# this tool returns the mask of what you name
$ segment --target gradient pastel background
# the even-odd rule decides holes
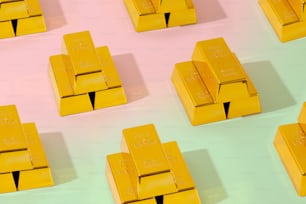
[[[34,121],[37,126],[51,166],[55,183],[54,187],[4,194],[0,195],[0,204],[70,204],[114,204],[105,175],[105,158],[107,154],[120,152],[121,129],[154,122],[162,142],[176,140],[187,162],[200,194],[203,204],[250,204],[267,203],[272,204],[305,203],[306,199],[298,196],[272,144],[278,125],[296,122],[302,104],[306,98],[306,79],[305,58],[306,38],[284,43],[280,42],[267,21],[256,0],[193,0],[198,16],[198,24],[140,33],[135,32],[122,0],[40,0],[48,28],[48,32],[14,38],[0,40],[0,75],[1,105],[16,104],[22,122]],[[189,122],[170,80],[171,74],[175,63],[190,60],[196,41],[223,36],[232,51],[235,52],[253,81],[261,97],[262,110],[261,114],[193,127]],[[96,46],[109,46],[124,85],[129,103],[124,105],[71,116],[59,117],[53,93],[47,73],[49,56],[61,53],[62,36],[66,33],[78,32],[89,29]]]

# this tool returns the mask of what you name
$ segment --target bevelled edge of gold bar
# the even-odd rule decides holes
[[[1,134],[0,139],[0,152],[3,152],[15,150],[20,150],[25,149],[27,148],[25,138],[23,134],[23,131],[20,119],[15,105],[7,105],[5,106],[1,106],[0,109],[0,130]]]
[[[284,165],[291,180],[295,188],[298,195],[302,196],[306,196],[306,184],[305,169],[302,165],[305,164],[305,158],[302,157],[306,154],[301,155],[297,155],[302,153],[298,151],[302,148],[306,151],[305,145],[306,139],[305,135],[297,123],[293,124],[290,124],[279,126],[273,143],[279,155],[281,160]],[[301,157],[303,161],[301,161]]]
[[[170,171],[169,166],[156,130],[153,124],[144,125],[130,128],[123,129],[123,135],[121,144],[121,148],[123,152],[128,152],[131,156],[132,160],[135,165],[136,170],[138,177],[154,174]]]

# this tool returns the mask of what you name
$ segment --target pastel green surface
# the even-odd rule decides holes
[[[46,21],[48,32],[0,40],[1,73],[0,78],[1,95],[0,100],[1,105],[16,104],[22,122],[35,122],[43,143],[53,174],[55,186],[53,187],[0,195],[0,204],[65,204],[69,203],[80,204],[114,204],[105,174],[105,155],[120,152],[121,129],[149,123],[154,123],[162,142],[177,141],[197,186],[202,202],[206,204],[256,204],[260,203],[295,204],[304,204],[306,199],[298,196],[272,144],[278,125],[296,122],[303,102],[306,100],[306,80],[305,57],[306,38],[284,43],[280,42],[256,1],[250,0],[219,0],[215,1],[193,0],[198,13],[198,24],[140,33],[136,33],[125,7],[123,1],[103,0],[84,1],[62,0],[52,1],[40,0],[41,5]],[[260,114],[192,127],[170,80],[175,63],[190,60],[196,42],[222,36],[245,68],[258,91],[261,99],[263,112]],[[59,116],[47,72],[49,55],[61,54],[62,35],[78,31],[90,30],[95,46],[108,46],[115,62],[127,95],[128,104],[65,117]]]

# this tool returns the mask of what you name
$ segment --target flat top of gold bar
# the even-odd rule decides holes
[[[131,156],[136,168],[138,176],[144,176],[158,173],[162,172],[169,171],[169,165],[163,150],[157,133],[153,124],[147,124],[149,125],[137,126],[139,127],[128,128],[123,130],[123,136]]]
[[[302,129],[301,128],[297,122],[296,124],[294,124],[284,125],[279,127],[283,134],[283,138],[292,154],[297,164],[298,165],[302,175],[306,175],[306,156],[305,158],[306,152],[306,136]]]
[[[89,31],[82,31],[84,32],[73,33],[64,35],[64,51],[70,56],[73,66],[74,74],[77,75],[101,71],[101,67],[99,63],[98,57],[97,57],[95,48],[90,34]]]
[[[178,63],[174,66],[179,75],[194,105],[197,106],[208,104],[212,104],[213,100],[208,90],[195,67],[191,61],[188,62]]]
[[[241,67],[235,59],[234,60],[233,54],[228,47],[223,38],[218,38],[214,39],[197,42],[197,46],[200,46],[202,52],[205,57],[206,58],[212,72],[216,78],[219,83],[224,83],[244,80],[245,78],[243,71],[242,72]]]
[[[14,105],[10,105],[6,106],[0,106],[0,152],[16,150],[22,149],[26,149],[26,144],[25,139],[16,106]]]

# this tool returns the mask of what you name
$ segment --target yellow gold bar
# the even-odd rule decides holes
[[[104,47],[100,47],[96,48],[96,52],[101,65],[101,68],[103,72],[104,78],[108,88],[110,88],[122,86],[122,84],[119,75],[117,71],[113,60],[109,50],[107,46],[102,46]]]
[[[305,20],[305,8],[304,10],[305,4],[305,0],[288,0],[289,3],[295,12],[295,13],[298,17],[301,20]]]
[[[155,128],[153,124],[147,124],[149,125],[137,126],[139,127],[128,128],[123,130],[122,147],[122,151],[130,153],[132,160],[135,165],[138,177],[154,174],[165,172],[169,172],[170,170],[169,166],[157,133]]]
[[[178,191],[180,191],[194,188],[195,186],[194,182],[191,176],[187,166],[176,142],[174,140],[173,142],[163,143],[163,145],[165,152],[166,156],[168,160],[171,171],[173,174],[176,186],[177,186]]]
[[[119,87],[115,88],[112,88],[105,90],[95,92],[95,95],[94,110],[112,106],[115,106],[127,103],[127,101],[123,87]]]
[[[285,25],[299,21],[298,17],[290,5],[287,0],[268,0],[269,3],[272,9],[275,13],[279,21],[283,25]]]
[[[0,7],[0,21],[4,21],[16,19],[29,17],[29,15],[27,11],[26,5],[24,1],[16,1],[14,2],[2,3]]]
[[[176,64],[173,72],[171,78],[178,95],[181,100],[185,110],[192,125],[198,125],[202,124],[226,119],[224,108],[222,103],[218,103],[214,104],[210,94],[207,89],[205,85],[202,81],[195,67],[192,62],[185,62]]]
[[[82,31],[84,32],[80,32],[69,34],[65,34],[63,38],[64,38],[63,48],[65,53],[70,56],[71,61],[73,66],[74,75],[77,75],[90,73],[97,72],[101,72],[101,66],[97,57],[93,41],[89,32],[90,31]]]
[[[17,27],[16,36],[24,35],[29,34],[37,33],[46,31],[46,26],[45,22],[44,17],[40,15],[41,16],[33,16],[25,18],[19,19],[17,21]]]
[[[30,156],[28,151],[26,150],[20,150],[18,151],[14,151],[10,152],[0,153],[0,173],[4,173],[16,171],[32,169],[33,167],[32,165]]]
[[[187,9],[187,7],[186,0],[162,0],[160,4],[160,6],[157,11],[157,12],[162,13],[168,13],[176,11],[183,11]],[[184,15],[183,12],[182,15]]]
[[[181,192],[165,195],[164,198],[163,204],[188,204],[201,204],[201,202],[200,198],[196,189],[190,189],[192,190],[181,191]]]
[[[1,183],[0,188],[0,194],[3,193],[13,192],[17,191],[14,180],[12,173],[6,173],[4,174],[0,174],[0,179]]]
[[[71,77],[69,76],[67,71],[66,68],[67,67],[71,66],[71,63],[68,56],[66,55],[61,54],[59,55],[55,55],[50,57],[50,67],[49,69],[53,75],[55,80],[55,85],[57,86],[56,90],[58,91],[59,97],[65,97],[74,95],[74,92],[71,83]]]
[[[0,28],[1,26],[0,33],[0,39],[2,38],[6,38],[15,37],[15,35],[12,23],[9,19],[8,21],[4,21],[0,22]]]
[[[162,13],[156,13],[154,8],[150,0],[146,0],[141,2],[140,0],[136,1],[137,0],[124,0],[125,5],[132,20],[132,22],[136,31],[139,32],[157,29],[165,28],[167,27],[164,14]]]
[[[24,1],[26,4],[27,10],[30,16],[41,15],[42,15],[42,11],[40,5],[39,0],[24,0]]]
[[[114,200],[116,204],[120,204],[135,201],[137,201],[137,196],[136,189],[132,188],[135,186],[132,183],[131,178],[133,178],[129,175],[128,166],[131,164],[130,157],[127,153],[118,153],[116,154],[112,154],[107,156],[106,169],[106,174],[113,196]]]
[[[306,151],[306,136],[298,124],[289,124],[287,125],[283,125],[278,128],[274,141],[275,148],[278,152],[281,159],[287,171],[287,172],[291,179],[297,192],[301,196],[306,196],[306,161],[305,157]]]
[[[8,151],[26,149],[26,144],[25,139],[23,134],[23,130],[21,124],[17,111],[16,106],[14,105],[10,105],[6,106],[1,106],[0,109],[0,133],[1,131],[0,140],[0,153]]]
[[[23,126],[27,143],[29,152],[31,157],[31,161],[33,166],[33,168],[48,167],[48,163],[43,146],[43,145],[41,142],[35,123],[24,123]]]
[[[133,3],[137,10],[140,15],[150,14],[155,13],[155,10],[151,0],[132,0]]]
[[[18,190],[24,190],[36,188],[46,187],[53,186],[54,184],[50,168],[38,168],[40,169],[35,169],[24,171],[20,171],[18,186]]]
[[[226,44],[223,38],[214,39],[197,42],[195,49],[193,53],[192,59],[202,79],[205,83],[215,103],[216,102],[228,102],[226,101],[219,101],[219,91],[222,85],[225,86],[232,83],[239,82],[245,82],[246,78],[241,66],[239,62],[234,58],[232,53]],[[242,90],[243,95],[248,94],[245,87],[243,91]],[[232,89],[234,90],[230,92],[235,92],[238,90]],[[224,100],[222,97],[221,95],[221,99]]]

